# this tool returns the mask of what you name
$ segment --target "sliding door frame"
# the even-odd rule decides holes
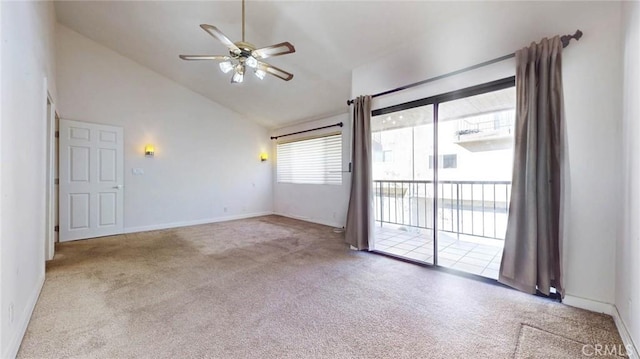
[[[507,78],[502,79],[482,84],[454,91],[425,98],[404,103],[383,108],[374,110],[371,113],[372,117],[428,105],[433,105],[458,99],[495,91],[515,86],[515,75]]]
[[[439,110],[439,105],[442,103],[504,89],[515,86],[515,76],[509,77],[486,83],[421,99],[379,109],[373,110],[371,114],[372,117],[388,114],[409,109],[431,105],[433,106],[433,124],[434,128],[433,133],[433,186],[434,200],[432,205],[433,219],[433,266],[439,266],[438,261],[438,211],[439,205],[438,194],[438,186],[439,180],[438,176],[439,158],[438,140],[439,132],[438,128],[439,120],[438,114]]]

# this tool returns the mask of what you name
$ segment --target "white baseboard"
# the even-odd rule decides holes
[[[282,213],[277,212],[273,212],[274,215],[277,215],[293,219],[319,224],[331,227],[338,228],[343,228],[344,225],[333,222],[318,219],[314,219],[302,216],[298,216]]]
[[[625,347],[626,353],[630,358],[640,358],[638,350],[634,343],[632,338],[627,328],[618,311],[616,306],[613,306],[613,311],[612,316],[622,340]]]
[[[608,315],[613,315],[614,307],[612,304],[579,297],[569,295],[565,295],[565,297],[561,302],[570,306],[579,308],[594,312],[607,314]]]
[[[274,212],[266,211],[264,212],[259,212],[236,215],[226,216],[213,218],[188,221],[176,222],[153,225],[146,226],[130,227],[124,229],[123,233],[132,233],[166,229],[190,226],[228,221],[242,219],[257,217],[261,216],[270,215]]]
[[[41,277],[37,283],[34,292],[30,295],[23,313],[19,318],[21,321],[15,324],[17,328],[13,335],[9,341],[9,343],[1,357],[4,358],[14,358],[16,357],[25,334],[29,323],[45,281],[44,270]]]
[[[562,302],[567,305],[595,312],[602,313],[612,316],[618,331],[625,347],[627,354],[630,358],[639,358],[637,348],[633,342],[632,338],[628,331],[626,326],[620,315],[616,306],[611,304],[592,300],[568,295],[566,295]]]

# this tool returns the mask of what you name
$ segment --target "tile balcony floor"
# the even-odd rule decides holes
[[[458,240],[457,233],[439,232],[438,239],[438,265],[444,267],[482,276],[497,280],[503,248],[503,241],[484,237],[461,235]],[[385,223],[382,227],[378,221],[375,228],[375,251],[385,253],[411,260],[425,263],[433,264],[433,244],[432,231],[413,227],[392,225]]]

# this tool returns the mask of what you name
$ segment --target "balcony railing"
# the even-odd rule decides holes
[[[492,134],[505,133],[511,133],[513,130],[515,118],[515,110],[507,110],[505,111],[482,115],[477,117],[459,119],[457,125],[458,129],[455,134],[458,140],[463,136],[483,133],[483,132]]]
[[[391,180],[374,180],[375,214],[376,222],[428,229],[434,229],[434,220],[438,221],[438,230],[459,234],[498,239],[504,239],[506,228],[511,187],[511,181],[437,181],[437,220],[434,216],[434,193],[436,189],[433,181]]]

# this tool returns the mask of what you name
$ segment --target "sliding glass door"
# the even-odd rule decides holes
[[[374,249],[383,253],[429,264],[433,264],[496,279],[501,259],[508,210],[513,152],[513,135],[515,99],[514,79],[512,78],[375,111],[372,117],[373,170],[376,228]]]
[[[375,203],[376,232],[374,245],[376,250],[421,262],[433,264],[434,244],[434,170],[428,166],[427,159],[434,154],[434,113],[432,104],[372,117],[373,184]]]
[[[508,199],[510,194],[513,156],[513,130],[515,115],[515,87],[509,87],[438,104],[439,123],[438,146],[439,160],[438,180],[439,198],[437,202],[439,218],[438,247],[438,265],[497,279],[503,247],[507,221]]]

